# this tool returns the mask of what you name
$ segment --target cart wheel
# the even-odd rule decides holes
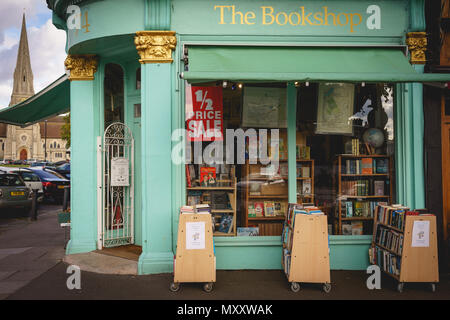
[[[404,287],[404,283],[399,283],[397,287],[397,291],[400,293],[403,293]]]
[[[180,284],[178,283],[171,283],[170,288],[171,291],[174,292],[175,292],[179,291],[180,287]]]
[[[205,292],[210,293],[213,289],[213,283],[211,282],[209,283],[204,284],[203,289]]]
[[[431,283],[431,291],[434,293],[436,289],[436,284],[435,283]]]
[[[323,291],[326,293],[330,293],[331,291],[331,284],[329,283],[325,283],[323,286]]]
[[[294,292],[298,292],[300,291],[300,287],[299,283],[296,282],[292,282],[291,285],[291,290]]]

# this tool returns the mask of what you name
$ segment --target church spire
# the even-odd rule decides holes
[[[14,73],[14,79],[13,90],[11,98],[10,106],[17,104],[26,99],[34,95],[33,79],[33,75],[31,66],[27,34],[25,17],[25,13],[23,14],[22,27],[16,65]]]

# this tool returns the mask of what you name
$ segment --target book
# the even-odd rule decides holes
[[[237,230],[237,236],[258,236],[259,234],[259,227],[238,227]]]
[[[351,224],[351,234],[354,235],[363,235],[363,222],[361,221],[352,221]]]
[[[342,234],[345,235],[352,235],[352,225],[350,224],[342,224]]]
[[[301,171],[301,177],[306,178],[310,178],[310,167],[308,166],[302,166]]]
[[[216,184],[216,168],[214,167],[201,167],[200,170],[200,185],[204,187],[208,187],[215,186]]]
[[[263,217],[264,215],[264,203],[262,202],[255,202],[254,205],[255,209],[256,217]]]
[[[376,180],[375,182],[374,180],[374,195],[377,196],[381,196],[385,195],[385,185],[384,181],[380,180]]]
[[[275,211],[275,209],[274,202],[266,201],[264,201],[264,216],[267,217],[272,217],[276,216]]]
[[[248,207],[248,217],[256,217],[256,210],[254,204],[249,204]]]
[[[311,180],[304,180],[302,186],[302,194],[305,195],[310,195],[311,193]]]
[[[389,163],[389,159],[385,158],[378,158],[380,159],[375,159],[375,173],[380,174],[387,174],[388,172]]]
[[[373,174],[372,165],[372,159],[370,158],[362,158],[361,161],[361,173],[364,174]]]
[[[233,221],[233,217],[232,215],[224,214],[222,217],[218,230],[220,232],[226,233],[230,233],[232,230]]]
[[[192,187],[191,180],[190,172],[189,167],[188,165],[185,166],[186,172],[186,180],[188,187]]]

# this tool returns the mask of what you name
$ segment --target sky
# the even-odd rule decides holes
[[[12,91],[13,81],[13,75],[16,63],[18,47],[22,22],[22,16],[25,11],[32,70],[33,70],[35,94],[65,73],[64,65],[64,61],[66,57],[65,47],[66,41],[66,33],[62,30],[58,30],[52,23],[52,11],[47,8],[46,0],[0,0],[0,109],[9,105]]]

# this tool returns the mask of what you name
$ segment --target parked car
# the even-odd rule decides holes
[[[64,164],[59,166],[54,169],[53,170],[59,173],[65,177],[66,178],[70,180],[70,163],[66,163]]]
[[[58,203],[62,203],[64,196],[64,189],[70,186],[70,181],[60,174],[56,172],[45,167],[31,167],[30,170],[37,175],[38,175],[41,180],[43,186],[44,196],[44,200],[49,200]]]
[[[27,187],[22,179],[18,174],[8,173],[4,171],[0,171],[0,213],[6,211],[2,209],[8,209],[17,208],[23,210],[23,212],[27,212],[31,209],[32,199],[32,191]]]
[[[44,198],[44,194],[43,187],[42,183],[38,175],[37,175],[32,171],[28,168],[5,167],[0,167],[0,170],[10,173],[18,174],[22,179],[27,187],[31,190],[37,190],[37,198],[38,202],[42,202]]]

